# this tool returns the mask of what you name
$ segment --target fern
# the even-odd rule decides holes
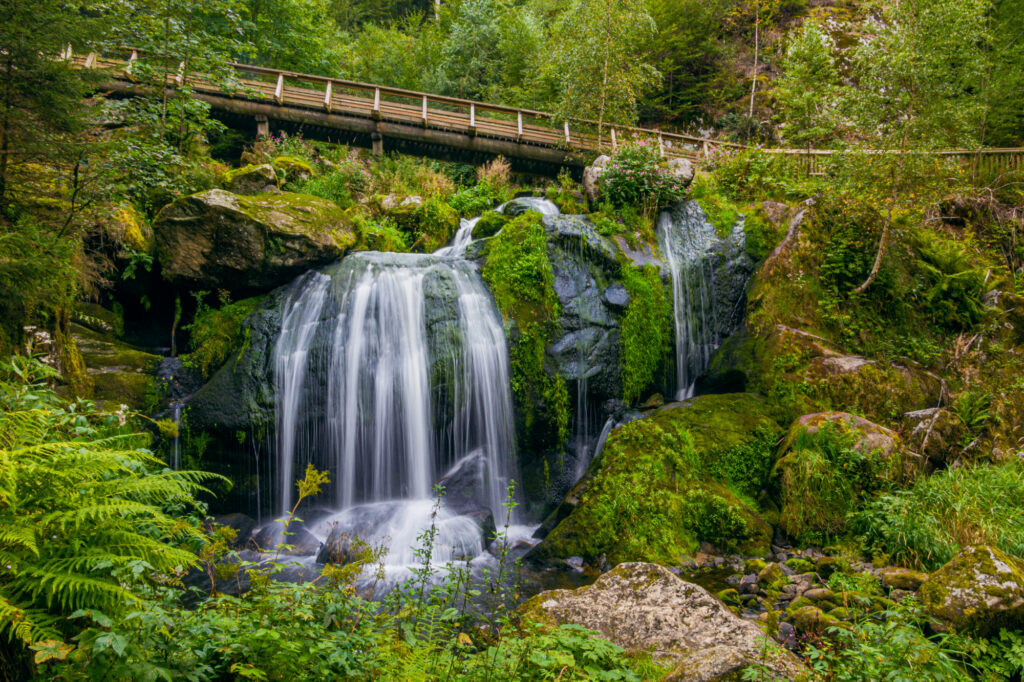
[[[191,504],[211,474],[168,471],[160,460],[142,446],[149,440],[145,434],[126,433],[111,416],[98,412],[88,403],[64,404],[43,384],[52,375],[37,362],[16,359],[0,365],[0,635],[27,644],[63,638],[67,631],[66,616],[83,609],[116,616],[139,603],[136,586],[159,575],[174,575],[198,563],[195,555],[180,546],[201,540],[201,531],[164,510]]]

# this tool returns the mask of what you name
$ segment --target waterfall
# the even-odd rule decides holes
[[[455,235],[451,244],[435,251],[435,256],[445,256],[460,257],[464,255],[468,246],[472,240],[472,233],[475,226],[480,218],[476,217],[471,219],[460,219],[460,226]]]
[[[735,225],[727,238],[721,238],[696,201],[685,201],[660,214],[658,220],[658,232],[660,247],[667,263],[672,282],[676,359],[676,400],[693,397],[697,378],[708,368],[713,353],[728,334],[733,331],[742,313],[743,290],[752,268],[744,248],[743,220]]]
[[[334,506],[341,511],[320,523],[314,533],[325,536],[340,528],[366,539],[398,543],[413,539],[429,524],[433,485],[443,476],[459,483],[457,503],[445,496],[442,520],[457,534],[471,527],[478,537],[464,546],[480,545],[480,527],[466,517],[483,508],[498,520],[508,482],[515,477],[513,413],[506,342],[501,317],[475,266],[455,253],[469,242],[473,224],[463,226],[468,235],[440,256],[367,252],[351,254],[340,263],[298,279],[283,302],[281,331],[274,353],[277,420],[278,513],[287,513],[293,504],[295,483],[307,461],[330,472]],[[394,547],[400,562],[409,548]]]

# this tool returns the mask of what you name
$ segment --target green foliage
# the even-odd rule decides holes
[[[965,331],[971,329],[980,322],[986,310],[982,300],[991,270],[973,265],[965,247],[956,241],[936,238],[933,233],[923,232],[918,235],[917,249],[919,256],[918,264],[923,273],[925,284],[920,294],[921,301],[926,305],[935,324],[951,331]]]
[[[630,295],[630,301],[621,321],[620,334],[620,370],[623,388],[623,397],[626,402],[636,403],[654,383],[666,357],[670,353],[674,339],[672,321],[672,301],[667,293],[658,268],[650,265],[640,269],[629,264],[622,267],[622,281]]]
[[[881,488],[886,478],[883,464],[876,453],[864,453],[856,447],[856,435],[842,427],[826,421],[814,433],[806,429],[796,436],[789,452],[776,463],[775,470],[780,478],[782,493],[781,523],[786,532],[803,542],[823,542],[843,532],[846,528],[847,514],[856,510],[860,499]]]
[[[697,201],[719,236],[727,236],[740,217],[740,208],[721,193],[713,179],[705,174],[700,173],[694,179],[689,189],[690,198]]]
[[[360,197],[366,194],[370,187],[371,177],[369,172],[357,158],[350,155],[343,159],[330,171],[296,184],[296,191],[301,193],[315,195],[332,201],[344,210],[353,206]]]
[[[195,563],[195,556],[180,546],[199,537],[198,530],[167,513],[168,508],[186,509],[195,504],[193,495],[203,490],[199,484],[210,476],[194,472],[170,471],[143,446],[150,438],[119,426],[124,414],[99,413],[90,403],[64,404],[46,386],[55,374],[40,363],[15,357],[0,364],[0,539],[0,561],[4,569],[0,587],[0,633],[25,644],[48,640],[62,641],[68,629],[62,618],[87,616],[102,622],[127,612],[139,602],[138,587],[163,576],[172,576]]]
[[[243,334],[242,323],[255,309],[263,297],[253,297],[229,304],[226,299],[222,299],[220,308],[212,308],[199,300],[193,322],[184,328],[190,332],[190,352],[181,356],[184,366],[198,371],[207,378],[227,360],[231,354],[243,347]]]
[[[965,390],[956,396],[951,409],[960,419],[967,429],[965,446],[979,434],[991,417],[992,395],[987,393]]]
[[[600,180],[606,197],[616,206],[628,205],[645,207],[647,214],[652,214],[658,209],[681,199],[685,194],[685,187],[667,166],[657,147],[649,139],[636,139],[622,144],[611,154]]]
[[[837,97],[839,82],[839,76],[832,53],[834,46],[830,37],[816,21],[808,20],[789,44],[782,65],[783,74],[775,86],[775,94],[778,100],[781,120],[780,131],[786,142],[795,147],[811,148],[829,144],[834,140],[838,125]]]
[[[480,215],[504,200],[504,195],[499,188],[494,187],[490,183],[482,182],[459,191],[450,198],[449,203],[462,217],[470,217]]]
[[[370,250],[393,252],[408,252],[410,248],[409,236],[399,228],[392,218],[385,216],[378,220],[374,220],[361,214],[355,214],[354,223],[360,235],[360,242],[358,248],[364,248]]]
[[[946,563],[964,546],[976,544],[991,544],[1013,556],[1024,557],[1024,466],[1015,460],[1002,464],[983,464],[946,470],[919,480],[909,489],[881,495],[850,518],[850,527],[860,537],[866,551],[886,556],[890,562],[931,571]]]
[[[518,412],[522,417],[521,429],[525,433],[540,434],[541,443],[534,443],[534,447],[557,446],[565,443],[569,435],[569,399],[564,377],[546,368],[545,351],[560,311],[559,300],[553,289],[554,277],[548,255],[546,234],[539,213],[527,212],[511,221],[489,243],[482,275],[489,286],[506,324],[514,327],[510,355],[512,389]],[[544,428],[534,428],[538,419]]]

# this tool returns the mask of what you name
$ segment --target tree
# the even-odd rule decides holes
[[[911,153],[930,149],[972,147],[978,143],[985,108],[977,85],[983,81],[987,57],[981,48],[991,41],[986,19],[988,0],[903,0],[885,6],[872,26],[874,34],[862,39],[852,54],[853,83],[843,91],[844,109],[850,112],[857,136],[854,146],[876,151],[872,181],[883,197],[880,208],[885,218],[876,257],[870,274],[853,293],[862,293],[875,281],[887,248],[895,215],[928,199],[930,195],[908,191],[922,167],[922,158]]]
[[[654,35],[656,27],[642,0],[574,0],[559,17],[552,34],[552,58],[548,68],[553,78],[559,85],[559,98],[556,108],[556,114],[564,118],[575,117],[596,119],[599,124],[599,140],[604,122],[631,123],[636,120],[638,99],[645,90],[655,85],[660,75],[647,60],[645,48]]]
[[[833,47],[831,39],[816,22],[808,20],[789,44],[782,65],[783,73],[776,85],[775,91],[779,106],[782,137],[793,146],[810,148],[834,140],[838,126],[837,98],[839,87],[839,76],[832,53]]]
[[[732,21],[737,24],[752,21],[754,26],[753,40],[754,44],[753,69],[748,117],[752,119],[754,115],[754,106],[760,62],[761,34],[764,28],[770,25],[779,6],[780,0],[740,0],[732,12]]]

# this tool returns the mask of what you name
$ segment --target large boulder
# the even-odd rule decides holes
[[[599,155],[591,165],[586,167],[583,172],[583,188],[585,194],[592,204],[596,204],[600,199],[600,179],[604,172],[605,167],[610,160],[610,157],[606,155]]]
[[[557,521],[544,524],[554,528],[529,555],[530,561],[547,562],[576,555],[595,565],[640,560],[678,563],[683,555],[696,553],[701,540],[720,547],[756,553],[767,551],[771,538],[771,527],[746,500],[757,498],[766,483],[780,429],[767,414],[767,405],[760,397],[749,394],[705,395],[688,402],[670,404],[610,432],[599,459],[592,463],[583,489],[575,488],[555,513]]]
[[[694,169],[691,161],[682,157],[669,159],[668,164],[669,168],[675,178],[681,182],[685,186],[689,186],[693,180],[694,176]]]
[[[357,240],[353,224],[343,211],[330,201],[314,196],[286,193],[272,195],[242,196],[215,189],[181,198],[163,209],[155,221],[157,252],[165,278],[197,287],[223,288],[233,291],[265,290],[281,285],[309,269],[339,258]]]
[[[1009,556],[996,548],[984,545],[976,545],[964,549],[948,563],[932,574],[920,589],[921,601],[928,613],[945,625],[961,631],[974,632],[984,636],[996,635],[1002,628],[1017,630],[1024,627],[1024,561]]]
[[[793,654],[767,644],[765,634],[752,622],[738,617],[702,587],[682,580],[660,566],[648,563],[624,563],[598,578],[593,585],[574,590],[554,590],[540,593],[522,605],[518,611],[523,619],[550,626],[575,624],[597,631],[602,637],[633,653],[653,652],[656,662],[673,667],[672,673],[662,679],[695,682],[738,679],[744,669],[753,666],[765,667],[772,678],[792,679],[805,670]]]

